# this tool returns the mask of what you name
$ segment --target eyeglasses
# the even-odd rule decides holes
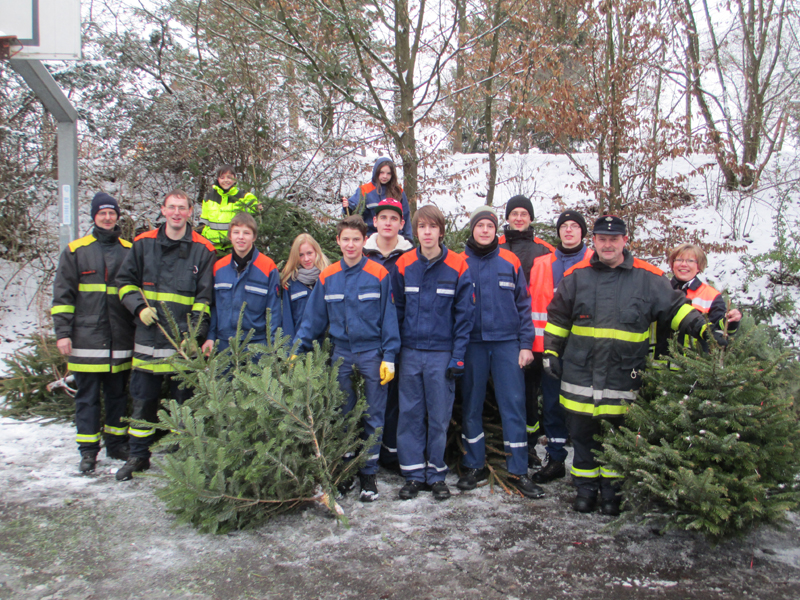
[[[569,223],[565,223],[560,226],[559,230],[563,231],[567,231],[575,229],[579,230],[581,229],[579,225],[577,224]]]
[[[164,206],[165,211],[170,212],[180,212],[185,213],[190,211],[192,207],[180,206],[171,205],[168,205]]]
[[[673,261],[676,264],[686,264],[688,265],[697,264],[697,260],[693,259],[690,259],[678,258]]]

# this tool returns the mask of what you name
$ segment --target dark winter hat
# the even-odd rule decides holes
[[[374,210],[374,214],[377,216],[381,211],[386,210],[392,210],[398,213],[402,221],[403,218],[403,207],[401,202],[393,198],[387,198],[382,200]]]
[[[581,237],[584,238],[587,233],[587,226],[584,217],[579,212],[571,210],[563,211],[557,220],[556,227],[557,231],[560,230],[561,225],[568,221],[572,221],[578,224],[581,230]]]
[[[91,204],[91,210],[90,214],[93,222],[99,210],[108,209],[114,209],[118,217],[120,216],[120,209],[117,200],[111,196],[103,192],[98,192],[94,197]]]
[[[517,208],[524,208],[529,214],[532,220],[534,220],[534,210],[531,201],[526,197],[522,195],[518,195],[511,198],[507,203],[505,215],[505,219],[508,220],[510,213]]]
[[[496,229],[498,226],[498,218],[492,207],[488,206],[482,206],[475,209],[472,214],[469,223],[470,232],[472,231],[478,222],[485,219],[492,221]]]
[[[593,227],[593,235],[601,234],[612,235],[627,235],[627,232],[625,222],[619,217],[611,215],[604,215],[596,220]]]

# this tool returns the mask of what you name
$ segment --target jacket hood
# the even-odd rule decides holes
[[[374,233],[368,238],[363,251],[368,256],[373,253],[382,254],[378,247],[377,242],[379,235],[378,233]],[[398,235],[398,239],[396,245],[389,254],[390,257],[392,254],[405,252],[415,247],[409,241],[400,235]]]
[[[390,158],[386,157],[380,157],[375,161],[373,168],[371,181],[377,188],[381,187],[378,181],[378,174],[380,169],[382,165],[387,163],[393,165],[395,164]]]

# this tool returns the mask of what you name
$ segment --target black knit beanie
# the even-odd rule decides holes
[[[90,215],[93,222],[99,210],[108,209],[114,209],[118,218],[120,215],[120,209],[117,200],[108,194],[99,191],[94,197],[92,201]]]
[[[534,218],[534,210],[531,201],[526,197],[522,195],[518,195],[511,198],[507,203],[505,215],[505,219],[508,220],[510,213],[517,208],[524,208],[529,214],[533,222]]]
[[[587,226],[584,217],[579,212],[572,210],[568,210],[561,213],[557,220],[556,227],[557,233],[562,224],[568,221],[573,221],[579,225],[582,233],[581,237],[585,238],[587,234]]]

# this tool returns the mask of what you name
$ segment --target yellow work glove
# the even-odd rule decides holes
[[[142,322],[147,326],[151,326],[154,322],[158,321],[158,318],[156,309],[151,307],[146,307],[139,313],[139,317]]]
[[[381,385],[385,385],[394,379],[395,369],[394,363],[390,362],[382,361],[380,367],[380,371]]]

